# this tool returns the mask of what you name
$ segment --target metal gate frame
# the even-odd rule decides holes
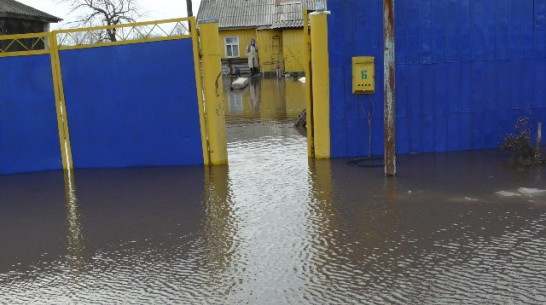
[[[60,57],[59,52],[65,50],[92,48],[183,39],[192,39],[193,44],[194,64],[198,105],[204,165],[209,165],[210,157],[205,118],[205,111],[203,97],[203,88],[200,62],[199,41],[195,17],[182,18],[106,26],[91,27],[74,29],[60,30],[50,32],[12,35],[0,35],[0,41],[4,41],[5,48],[0,44],[0,57],[28,56],[49,54],[51,58],[51,69],[53,77],[53,83],[61,152],[61,157],[64,170],[73,170],[73,164],[67,113],[65,100]],[[117,41],[110,41],[104,38],[106,33],[113,33]],[[18,49],[12,52],[12,48]]]

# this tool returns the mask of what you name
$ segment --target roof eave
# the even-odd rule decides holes
[[[267,27],[271,27],[269,26],[265,26],[261,25],[259,26],[233,26],[219,27],[219,30],[250,30]]]
[[[276,30],[291,29],[303,29],[303,26],[279,26],[277,27],[272,27],[270,28]]]
[[[56,23],[62,21],[63,19],[56,17],[48,18],[37,16],[33,16],[27,15],[17,14],[6,12],[0,12],[0,18],[7,18],[18,19],[34,21],[38,21],[46,23]]]

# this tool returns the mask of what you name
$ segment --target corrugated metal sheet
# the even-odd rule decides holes
[[[16,1],[12,0],[0,0],[0,17],[9,17],[36,20],[51,22],[58,22],[63,20],[59,18],[46,13],[26,5]]]
[[[318,2],[326,3],[326,0],[281,1],[277,0],[202,0],[198,15],[198,20],[207,19],[218,19],[220,29],[250,28],[273,28],[277,29],[284,28],[294,28],[303,27],[303,9],[314,9]]]
[[[272,23],[272,18],[274,11],[274,0],[203,0],[201,3],[198,15],[198,20],[214,18],[219,20],[219,27],[224,29],[229,28],[247,28],[270,27]]]
[[[303,27],[303,19],[302,14],[303,10],[302,3],[298,2],[299,3],[290,3],[278,5],[276,8],[276,12],[274,18],[272,28],[276,29],[283,28],[294,28]]]
[[[507,133],[514,132],[513,126],[520,115],[531,118],[533,138],[538,122],[546,119],[546,5],[545,0],[525,1],[433,1],[408,0],[396,2],[396,107],[397,153],[437,152],[495,148]],[[333,157],[366,156],[369,149],[367,111],[372,109],[367,97],[353,95],[351,89],[352,70],[350,57],[360,55],[375,56],[377,92],[372,97],[374,102],[372,126],[372,154],[380,155],[384,154],[383,109],[383,12],[382,1],[344,0],[328,0],[328,8],[332,13],[328,18],[331,91],[331,144]]]

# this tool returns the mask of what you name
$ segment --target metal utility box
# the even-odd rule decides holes
[[[371,94],[375,93],[375,57],[352,57],[352,66],[353,90],[353,94]]]

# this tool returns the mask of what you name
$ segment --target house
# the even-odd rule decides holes
[[[56,17],[16,1],[12,0],[0,0],[0,35],[21,34],[31,33],[48,32],[49,30],[50,23],[56,23],[62,20],[62,19]],[[10,41],[2,41],[0,38],[0,49],[9,52],[26,50],[24,49],[26,48],[18,44],[10,44]],[[25,39],[22,42],[27,48],[34,45],[33,49],[43,49],[45,45],[41,42],[35,44],[29,39]],[[8,51],[4,49],[8,47]]]
[[[251,39],[255,39],[259,52],[260,70],[264,72],[273,72],[278,68],[290,73],[304,71],[304,52],[303,10],[314,10],[318,2],[326,4],[326,0],[202,0],[197,19],[201,20],[208,19],[217,19],[219,23],[220,41],[220,47],[223,64],[233,63],[244,66],[246,59],[245,50]]]

